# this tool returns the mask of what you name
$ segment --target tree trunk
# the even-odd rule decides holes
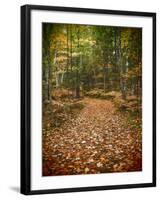
[[[56,79],[56,88],[59,88],[59,75],[56,71],[55,75]]]
[[[64,73],[65,72],[62,72],[61,77],[61,85],[63,85]]]
[[[75,87],[76,85],[75,90],[75,97],[78,98],[80,97],[80,92],[79,79],[79,74],[78,69],[80,66],[80,56],[79,54],[78,60],[76,72],[76,82]],[[79,43],[80,35],[80,31],[78,27],[78,35],[77,33],[78,41],[78,50],[79,48]]]
[[[120,74],[119,72],[120,76],[120,89],[122,94],[122,98],[125,99],[126,99],[125,81],[123,77],[124,73],[123,67],[122,64],[122,55],[121,40],[121,30],[119,30],[119,62]]]
[[[50,53],[50,49],[49,47],[49,51],[48,62],[48,93],[47,91],[48,95],[48,101],[52,100],[51,99],[51,81],[52,77],[51,76],[52,71],[51,67],[52,69],[51,62],[51,57]]]
[[[70,32],[70,72],[72,78],[72,25],[70,25],[70,30],[69,28]],[[71,85],[72,96],[74,97],[74,87]]]
[[[68,76],[69,62],[69,25],[65,25],[67,26],[67,56],[66,69],[66,81],[67,89],[69,87]],[[69,93],[69,88],[68,90],[68,95]]]
[[[104,69],[103,76],[104,74],[103,79],[103,87],[104,85],[103,89],[105,94],[106,90],[106,69],[104,64],[103,71]]]

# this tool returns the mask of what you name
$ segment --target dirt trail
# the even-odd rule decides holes
[[[141,162],[142,162],[141,153],[141,133],[133,131],[130,127],[126,127],[126,119],[121,117],[121,116],[116,110],[112,102],[111,101],[85,98],[80,102],[84,104],[84,108],[81,110],[76,118],[70,118],[59,128],[47,132],[43,139],[43,175],[59,175],[80,174],[103,173],[115,172],[138,171],[142,169]]]

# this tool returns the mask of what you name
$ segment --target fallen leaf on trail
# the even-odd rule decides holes
[[[98,164],[97,162],[97,167],[102,167],[103,165],[103,164],[99,162]]]
[[[140,124],[140,120],[129,120],[127,116],[125,117],[118,112],[116,110],[112,102],[107,100],[93,99],[85,98],[80,101],[78,100],[75,101],[84,105],[80,112],[76,111],[75,113],[63,113],[58,110],[64,107],[65,103],[58,102],[54,102],[55,105],[53,111],[55,115],[51,115],[52,109],[44,116],[46,123],[43,129],[43,175],[46,176],[62,175],[81,174],[92,174],[113,172],[117,172],[140,171],[142,168],[142,133],[141,126],[137,127],[137,123]],[[74,100],[70,100],[74,107]],[[58,119],[55,120],[56,116]]]
[[[89,172],[89,168],[86,167],[85,169],[85,173]]]

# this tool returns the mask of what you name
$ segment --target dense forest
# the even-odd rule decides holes
[[[94,173],[129,171],[134,171],[141,170],[141,123],[142,79],[142,28],[137,28],[87,25],[60,24],[42,23],[42,89],[43,93],[42,97],[43,107],[43,175],[62,175],[71,174]],[[106,153],[105,145],[108,145],[110,156]],[[98,129],[92,124],[101,124]],[[129,147],[124,147],[124,141]],[[100,142],[97,138],[101,138]],[[88,128],[88,133],[85,132]],[[118,136],[118,141],[115,145]]]
[[[127,95],[134,95],[141,96],[141,86],[142,44],[142,33],[141,29],[137,28],[117,27],[95,26],[64,24],[43,24],[43,100],[51,100],[55,88],[65,88],[72,92],[73,97],[78,98],[86,92],[95,89],[101,89],[105,93],[111,91],[120,91],[124,99],[125,99]]]

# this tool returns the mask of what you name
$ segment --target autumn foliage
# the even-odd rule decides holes
[[[43,23],[42,30],[43,30],[42,79],[42,112],[42,124],[43,166],[42,172],[43,176],[108,173],[138,171],[142,170],[142,66],[142,30],[139,28],[116,27],[81,25],[63,24],[53,24]]]

